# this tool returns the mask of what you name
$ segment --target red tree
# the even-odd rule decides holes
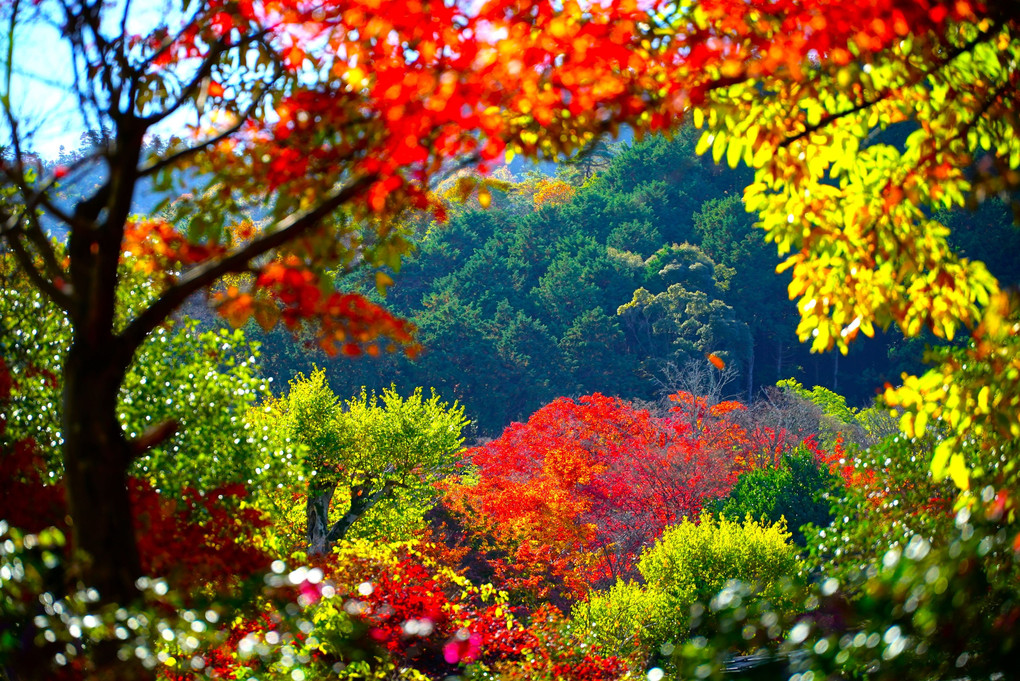
[[[685,406],[678,407],[667,417],[655,417],[616,398],[596,394],[576,400],[560,398],[536,412],[525,424],[513,424],[496,440],[466,453],[476,469],[477,483],[466,481],[449,486],[450,505],[491,537],[488,549],[496,577],[513,589],[530,591],[539,598],[548,597],[558,585],[565,595],[581,595],[592,581],[603,581],[630,574],[638,551],[658,537],[667,525],[698,514],[705,500],[725,495],[747,464],[743,429],[724,418],[724,406],[711,414],[693,415]],[[698,402],[680,394],[676,398],[696,406]]]

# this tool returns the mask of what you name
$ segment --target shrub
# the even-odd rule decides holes
[[[790,609],[788,583],[800,571],[796,547],[790,543],[785,523],[762,524],[748,516],[742,523],[703,513],[696,523],[688,520],[668,528],[658,542],[642,554],[638,567],[646,583],[643,587],[631,582],[618,582],[612,589],[593,595],[589,602],[576,606],[573,613],[576,624],[590,630],[594,638],[609,650],[624,650],[637,639],[647,659],[670,654],[673,644],[685,640],[691,620],[692,607],[700,612],[723,590],[737,582],[746,585],[745,604],[767,601],[781,609]]]
[[[826,528],[832,520],[831,503],[824,495],[832,488],[835,481],[832,473],[818,465],[812,452],[802,446],[793,452],[785,455],[779,467],[754,469],[741,475],[730,494],[717,503],[718,514],[727,518],[742,518],[749,515],[753,518],[774,523],[784,519],[791,533],[793,542],[802,547],[807,544],[802,528],[810,523],[817,528]]]

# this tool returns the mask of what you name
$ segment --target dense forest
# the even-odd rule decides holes
[[[0,4],[0,368],[0,681],[519,679],[586,681],[749,678],[797,681],[1014,679],[1020,650],[1020,259],[1020,23],[1007,0],[577,2],[550,0],[422,3],[403,0],[183,0],[154,13],[145,3],[41,0]],[[63,88],[83,129],[78,147],[40,155],[49,129],[25,103],[33,85]],[[70,55],[67,74],[33,72],[45,34]]]
[[[445,397],[463,404],[480,437],[492,437],[557,397],[598,393],[652,402],[680,389],[697,390],[706,386],[686,384],[687,365],[716,353],[728,366],[724,394],[749,403],[761,398],[763,390],[787,378],[837,391],[854,407],[869,407],[882,385],[923,369],[924,348],[940,341],[934,336],[906,340],[896,329],[856,342],[848,355],[812,353],[797,338],[798,312],[787,292],[789,278],[775,272],[780,260],[740,201],[749,173],[726,168],[694,153],[698,132],[688,125],[669,138],[655,135],[634,144],[601,142],[548,175],[535,171],[498,169],[488,187],[492,203],[483,210],[474,194],[450,205],[448,221],[412,220],[409,237],[415,249],[401,266],[385,299],[387,307],[415,324],[422,353],[413,359],[389,353],[352,362],[333,362],[311,342],[294,344],[288,331],[263,334],[253,320],[245,331],[260,342],[265,370],[282,390],[293,375],[321,367],[338,394],[355,394],[363,385],[378,391],[394,384],[404,391],[432,385]],[[1020,285],[1020,239],[1007,204],[991,199],[977,212],[958,209],[937,216],[952,229],[953,246],[963,255],[985,262],[1003,285]],[[376,283],[351,277],[342,284],[372,296]],[[456,179],[449,179],[445,188],[450,199],[456,199]]]

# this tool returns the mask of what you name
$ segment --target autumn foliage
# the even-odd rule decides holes
[[[743,408],[738,403],[723,403],[709,408],[688,394],[674,395],[678,405],[666,416],[656,416],[616,398],[596,394],[575,400],[560,398],[536,412],[525,424],[513,424],[496,440],[466,452],[475,471],[448,488],[448,502],[487,538],[483,544],[497,583],[541,597],[582,595],[591,585],[631,574],[638,551],[659,536],[667,525],[698,515],[705,501],[725,495],[748,463],[744,429],[725,418],[728,411]]]

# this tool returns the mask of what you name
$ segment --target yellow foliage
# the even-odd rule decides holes
[[[942,356],[938,367],[922,377],[904,376],[902,388],[886,390],[886,400],[900,410],[900,428],[911,438],[932,427],[948,427],[931,464],[937,477],[949,475],[962,488],[968,487],[971,468],[1000,473],[1014,466],[1009,456],[1020,437],[1020,353],[1016,339],[1018,302],[1000,293],[999,284],[983,264],[957,256],[949,246],[949,229],[929,217],[938,209],[976,205],[986,196],[1015,190],[1020,183],[1020,136],[1017,132],[1015,65],[1020,49],[1015,21],[960,21],[944,34],[918,33],[883,50],[863,53],[855,60],[831,57],[804,69],[795,67],[714,90],[693,114],[694,124],[705,129],[697,149],[733,166],[742,161],[755,169],[755,181],[744,191],[746,209],[760,214],[760,224],[785,260],[777,270],[791,272],[790,298],[797,299],[801,320],[796,333],[817,352],[836,348],[845,353],[855,336],[896,325],[908,337],[927,330],[950,341],[964,329],[971,331],[972,347],[964,353]],[[900,144],[887,129],[904,122],[915,130]]]

